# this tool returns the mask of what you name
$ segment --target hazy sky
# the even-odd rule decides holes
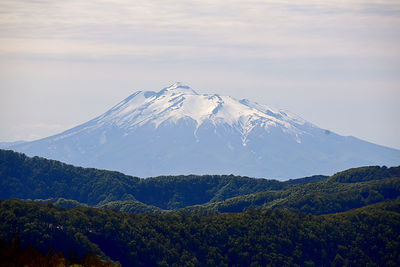
[[[159,90],[176,81],[182,81],[201,93],[215,93],[253,100],[278,108],[288,109],[320,127],[345,135],[351,135],[379,144],[400,148],[400,0],[369,1],[341,0],[318,1],[292,0],[288,1],[220,0],[179,1],[175,0],[117,0],[113,1],[57,0],[0,0],[0,141],[31,140],[57,133],[84,122],[104,112],[112,106],[137,90]]]

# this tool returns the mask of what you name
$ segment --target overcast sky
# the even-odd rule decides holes
[[[278,108],[287,109],[322,128],[344,135],[350,135],[383,145],[400,148],[400,1],[396,0],[346,0],[313,1],[201,0],[196,1],[160,0],[117,0],[113,1],[57,0],[0,0],[0,141],[31,140],[52,135],[84,122],[102,113],[135,91],[140,90],[158,91],[176,81],[186,83],[200,93],[215,93],[253,100]]]

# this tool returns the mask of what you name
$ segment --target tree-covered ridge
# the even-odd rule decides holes
[[[70,209],[75,208],[84,208],[89,207],[87,204],[81,203],[75,200],[66,199],[62,198],[54,198],[52,199],[35,199],[35,201],[42,204],[46,204],[50,203],[55,205],[58,206]]]
[[[53,160],[49,160],[37,157],[28,157],[23,154],[4,150],[0,150],[0,197],[4,199],[15,198],[32,199],[62,198],[75,200],[85,204],[93,205],[110,198],[111,201],[118,196],[120,199],[124,197],[130,197],[127,193],[127,186],[138,182],[139,178],[132,177],[116,172],[86,168],[77,167]]]
[[[354,182],[350,183],[337,180],[335,175],[328,179],[322,179],[316,182],[291,186],[281,190],[269,190],[235,197],[221,201],[212,201],[199,205],[188,206],[177,210],[181,213],[190,214],[197,214],[208,215],[229,212],[241,212],[251,208],[276,208],[287,209],[291,211],[311,213],[316,215],[341,212],[379,202],[391,199],[397,199],[400,195],[400,177],[395,177],[400,167],[385,168],[387,167],[359,167],[361,175],[353,168],[340,174],[349,177],[361,177],[359,182]],[[112,206],[113,209],[133,212],[141,209],[136,209],[138,203],[133,203],[131,208],[130,201],[115,201]],[[369,179],[363,179],[361,174],[365,173],[365,169],[369,170]],[[382,170],[390,174],[388,170],[393,174],[381,176]],[[376,170],[374,175],[370,170]],[[156,213],[163,212],[157,209]],[[152,210],[147,207],[147,212]],[[102,206],[106,208],[111,208],[111,207]]]
[[[331,177],[321,176],[315,176],[281,182],[275,180],[257,179],[230,175],[176,176],[166,176],[144,179],[132,177],[116,172],[76,167],[59,162],[36,157],[30,158],[22,154],[10,151],[0,150],[0,197],[7,199],[11,198],[36,199],[42,203],[50,202],[67,208],[91,206],[137,213],[161,213],[171,210],[178,210],[182,213],[213,214],[228,212],[240,212],[250,208],[258,207],[267,208],[284,208],[294,211],[299,211],[316,214],[324,214],[344,211],[400,196],[399,181],[400,166],[390,168],[375,166],[350,169],[336,174]]]
[[[315,215],[341,212],[375,203],[400,197],[400,178],[393,178],[379,179],[379,175],[376,180],[354,183],[340,183],[330,179],[324,181],[296,186],[283,190],[266,191],[232,198],[227,200],[199,205],[190,206],[179,210],[179,212],[187,214],[198,214],[207,215],[228,212],[241,212],[247,209],[256,207],[265,208],[275,208],[286,209],[295,212],[302,212],[315,214]]]
[[[109,209],[115,210],[132,213],[146,213],[159,214],[164,213],[167,211],[158,207],[144,204],[141,202],[133,200],[129,200],[127,201],[113,201],[109,202],[99,205],[96,206],[96,208]]]
[[[155,206],[161,209],[175,209],[198,204],[223,200],[237,196],[268,190],[277,190],[287,188],[297,183],[306,183],[318,181],[327,178],[323,176],[317,176],[284,182],[280,182],[275,180],[259,179],[229,175],[208,175],[198,176],[194,175],[184,176],[166,176],[144,179],[128,176],[118,172],[77,167],[52,160],[36,157],[29,158],[23,154],[5,150],[0,150],[0,197],[4,199],[16,198],[27,199],[68,199],[92,206],[101,206],[111,202],[122,202],[136,205],[135,201],[139,201],[148,206]]]
[[[284,208],[294,211],[299,211],[316,214],[324,214],[344,211],[389,199],[394,199],[400,196],[399,181],[400,166],[390,168],[375,166],[350,169],[336,174],[327,179],[326,176],[315,176],[281,182],[275,180],[257,179],[230,175],[176,176],[166,176],[144,179],[132,177],[116,172],[76,167],[59,162],[36,157],[30,158],[22,154],[10,151],[0,150],[0,197],[6,199],[14,197],[28,199],[37,199],[42,203],[50,202],[67,208],[91,206],[137,213],[161,213],[171,210],[178,210],[182,213],[197,214],[215,214],[227,212],[240,212],[250,208],[258,207],[267,208]]]
[[[349,169],[341,172],[337,173],[330,178],[330,180],[343,183],[350,183],[363,182],[372,180],[383,179],[393,177],[400,177],[400,167],[394,167],[388,168],[384,166],[383,167],[375,166],[368,166],[366,167],[362,167]]]
[[[7,241],[17,234],[25,246],[31,243],[42,251],[48,251],[49,247],[53,247],[55,251],[68,255],[73,248],[81,258],[90,250],[104,258],[109,257],[125,266],[283,266],[368,266],[398,266],[400,262],[400,200],[385,202],[343,213],[317,216],[277,209],[251,210],[241,213],[228,213],[211,216],[168,214],[132,214],[108,210],[89,208],[73,209],[69,210],[49,204],[43,205],[34,202],[15,200],[9,200],[0,202],[0,238]]]

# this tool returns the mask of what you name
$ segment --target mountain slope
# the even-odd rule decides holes
[[[136,92],[102,115],[88,122],[56,135],[35,141],[12,146],[11,149],[33,155],[37,155],[82,166],[116,170],[129,174],[142,177],[162,175],[193,174],[231,174],[258,177],[289,178],[307,176],[315,173],[328,174],[352,167],[370,165],[400,165],[400,151],[373,144],[351,137],[345,137],[323,130],[288,112],[278,110],[246,100],[237,100],[231,97],[216,95],[199,95],[189,87],[177,83],[158,92]]]

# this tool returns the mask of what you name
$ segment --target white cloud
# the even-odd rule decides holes
[[[221,60],[234,54],[239,56],[252,58],[255,54],[260,57],[312,57],[335,56],[360,57],[400,57],[400,53],[397,49],[400,37],[396,37],[400,27],[400,4],[394,1],[230,1],[223,0],[207,1],[123,1],[21,1],[3,0],[0,5],[0,32],[1,50],[3,55],[59,55],[107,59],[115,55],[156,57],[180,54],[183,58],[216,57],[221,56]]]

